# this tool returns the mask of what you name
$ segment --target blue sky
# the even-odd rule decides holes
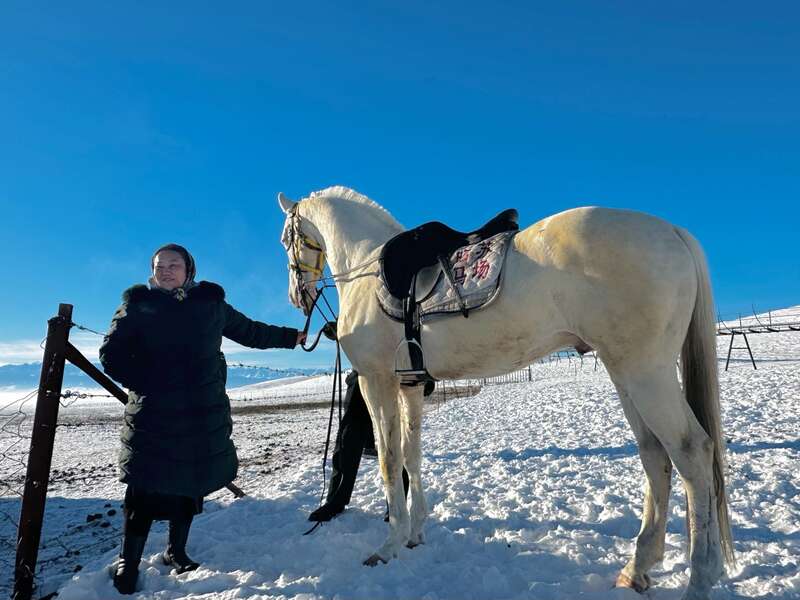
[[[719,310],[724,314],[800,304],[797,203],[800,192],[800,42],[797,4],[726,2],[416,2],[37,3],[9,1],[0,5],[0,276],[6,286],[0,300],[0,363],[24,360],[60,301],[75,304],[75,321],[105,329],[125,287],[146,280],[151,250],[168,240],[184,244],[196,255],[200,277],[222,283],[232,304],[254,318],[299,327],[302,315],[287,303],[285,256],[278,240],[283,219],[274,198],[279,190],[296,198],[332,184],[348,185],[377,200],[408,227],[434,218],[468,230],[507,206],[516,206],[525,225],[565,208],[589,204],[644,210],[686,227],[700,239],[709,257]],[[282,351],[244,355],[246,361],[274,366],[325,366],[333,363],[330,346],[312,355]]]

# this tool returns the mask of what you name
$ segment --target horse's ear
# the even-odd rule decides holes
[[[278,192],[278,201],[281,209],[284,213],[288,214],[294,206],[296,206],[297,202],[292,201],[281,192]]]

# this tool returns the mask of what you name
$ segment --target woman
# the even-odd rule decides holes
[[[179,245],[169,244],[157,249],[151,260],[152,275],[148,286],[136,285],[126,291],[99,353],[105,372],[130,390],[121,433],[122,446],[119,457],[120,480],[128,485],[125,497],[122,551],[114,574],[114,585],[121,594],[134,593],[142,552],[153,520],[169,520],[169,542],[161,560],[181,573],[200,566],[187,556],[185,548],[193,516],[202,511],[203,497],[231,482],[237,475],[238,459],[230,437],[232,429],[229,400],[225,392],[226,362],[220,349],[223,336],[253,348],[293,348],[304,341],[306,335],[293,328],[278,327],[250,320],[225,302],[224,290],[213,282],[195,282],[195,263],[189,252]]]

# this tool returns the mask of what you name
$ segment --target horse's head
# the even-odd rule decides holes
[[[279,205],[286,215],[286,219],[281,237],[281,242],[287,251],[289,275],[289,298],[291,303],[308,315],[312,309],[318,293],[316,283],[322,276],[325,263],[325,252],[322,240],[318,239],[319,234],[310,222],[301,216],[301,203],[290,200],[283,193],[279,193],[278,198]]]

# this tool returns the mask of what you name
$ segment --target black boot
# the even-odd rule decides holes
[[[189,519],[173,520],[169,520],[169,539],[168,546],[162,556],[162,560],[164,564],[175,568],[178,574],[197,569],[199,564],[188,557],[186,553],[186,545],[192,521],[191,516]]]
[[[336,504],[330,503],[326,503],[311,513],[308,518],[309,521],[324,522],[329,521],[343,512],[346,507]]]
[[[120,594],[128,595],[135,593],[139,570],[139,566],[144,547],[147,539],[147,535],[135,535],[127,532],[123,537],[122,550],[118,560],[113,580],[113,584]]]

